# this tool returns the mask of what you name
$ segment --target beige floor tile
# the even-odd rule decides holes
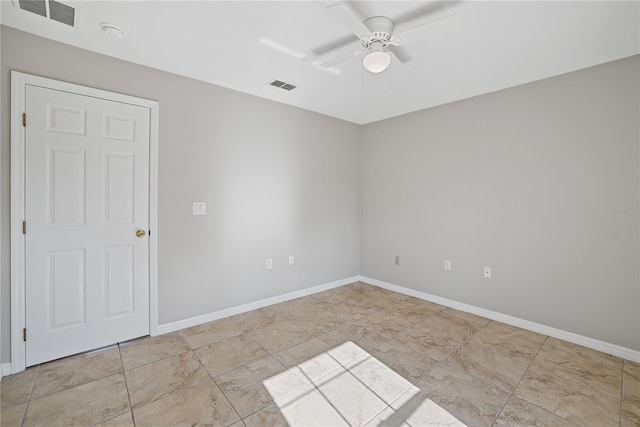
[[[510,334],[488,326],[477,333],[473,337],[469,338],[469,342],[478,343],[489,348],[493,351],[508,357],[521,363],[530,364],[542,346],[542,343],[522,338],[516,335]]]
[[[234,337],[197,349],[195,353],[211,376],[216,376],[232,370],[267,356],[268,352],[247,336],[242,335]]]
[[[229,317],[228,320],[232,321],[239,329],[246,332],[247,331],[264,327],[283,320],[280,316],[273,311],[267,308],[263,308],[261,309],[255,310]]]
[[[289,321],[307,332],[311,336],[316,337],[338,328],[346,323],[329,314],[321,317],[312,317],[308,319],[290,319]]]
[[[315,356],[290,367],[287,365],[291,370],[293,368],[299,370],[300,376],[304,378],[304,380],[310,382],[331,374],[342,368],[339,362],[339,357],[336,357],[336,349],[333,349],[323,343],[328,350],[327,350]]]
[[[116,348],[59,360],[4,378],[1,384],[2,425],[19,425],[24,413],[24,425],[51,425],[51,420],[62,425],[124,426],[141,425],[186,425],[202,423],[229,426],[296,425],[314,423],[329,425],[364,424],[374,426],[488,425],[500,414],[494,425],[596,426],[619,425],[623,427],[640,426],[640,365],[590,349],[370,285],[356,283],[170,334],[133,340]],[[505,403],[511,391],[531,362],[509,402]],[[332,404],[315,387],[323,388]],[[135,407],[132,417],[129,398]],[[33,400],[26,405],[33,388]]]
[[[381,288],[361,283],[352,284],[343,286],[329,290],[328,292],[341,296],[344,301],[352,299],[358,299],[362,295],[371,292],[378,292]]]
[[[354,299],[355,301],[374,308],[378,310],[388,310],[393,307],[398,303],[410,297],[409,296],[382,289],[376,292],[371,292],[365,293]]]
[[[516,397],[511,397],[493,426],[498,427],[529,426],[549,427],[576,427],[577,425],[537,406]]]
[[[264,348],[271,353],[275,353],[294,345],[310,339],[312,336],[303,329],[288,321],[281,321],[269,325],[265,327],[247,332],[246,334],[253,339]]]
[[[640,380],[640,363],[636,363],[628,360],[624,360],[623,362],[624,364],[623,368],[625,372],[626,372],[631,375]]]
[[[389,427],[407,426],[406,425],[425,427],[440,427],[444,426],[451,427],[471,427],[475,424],[465,424],[441,406],[436,403],[432,400],[424,393],[418,389],[414,388],[406,393],[392,405],[386,409],[384,413],[379,415],[377,418],[385,418],[382,423],[379,422],[371,424]]]
[[[308,361],[313,358],[326,352],[332,348],[329,345],[322,341],[316,338],[312,339],[288,348],[274,355],[276,358],[287,367],[292,367]]]
[[[388,289],[382,288],[381,287],[380,292],[390,297],[393,301],[397,302],[406,300],[414,297],[401,293],[390,290]]]
[[[571,353],[557,349],[557,347],[550,347],[545,345],[537,355],[531,366],[546,370],[553,373],[555,375],[583,385],[589,386],[600,392],[608,394],[618,399],[621,393],[622,379],[622,364],[612,367],[612,362],[603,363],[600,358],[596,359],[584,356],[583,353]]]
[[[339,414],[352,425],[362,425],[370,420],[388,405],[369,388],[366,386],[349,371],[344,371],[340,374],[327,379],[323,378],[314,383],[323,397],[331,403],[331,405],[337,409]]]
[[[270,310],[275,312],[279,315],[283,317],[284,319],[288,319],[292,316],[303,316],[305,312],[310,312],[310,310],[314,310],[319,309],[302,298],[298,298],[293,300],[283,302],[266,307]]]
[[[189,352],[183,353],[124,372],[130,397],[131,405],[135,408],[152,402],[173,393],[200,383],[211,378],[202,366],[193,353]]]
[[[153,337],[145,337],[130,341],[120,344],[120,350],[124,369],[127,370],[168,357],[176,355],[191,350],[188,344],[179,332],[175,332]]]
[[[413,297],[409,297],[396,303],[393,307],[385,310],[395,314],[399,314],[416,323],[418,323],[435,314],[445,309],[445,307]]]
[[[532,341],[540,345],[544,343],[548,336],[540,334],[524,329],[509,325],[499,322],[495,321],[491,321],[487,328],[512,335]]]
[[[627,425],[640,426],[640,365],[629,361],[624,361],[623,380],[623,395],[622,409],[621,413],[623,426]]]
[[[339,293],[332,292],[328,291],[324,291],[304,297],[303,300],[309,303],[317,306],[321,308],[335,304],[343,301],[347,298]]]
[[[282,308],[279,313],[283,318],[300,327],[313,336],[317,336],[341,326],[345,321],[342,317],[321,309],[314,305],[306,302],[300,302]]]
[[[32,399],[37,399],[64,390],[69,389],[102,378],[122,372],[122,365],[118,346],[82,354],[58,360],[41,365],[38,374],[32,394]]]
[[[321,335],[318,338],[332,347],[351,341],[366,351],[367,351],[383,343],[387,339],[379,334],[359,325],[353,324],[345,324],[344,326]]]
[[[213,381],[209,380],[198,385],[181,391],[134,410],[134,418],[137,427],[149,426],[153,427],[162,426],[172,426],[179,425],[184,426],[203,425],[228,426],[235,423],[240,419],[219,388]]]
[[[634,364],[628,361],[624,361],[623,378],[623,397],[627,399],[632,399],[636,400],[640,403],[640,365]]]
[[[387,404],[390,404],[414,386],[412,383],[397,373],[384,363],[368,353],[364,353],[345,365],[349,372],[360,382],[372,391]]]
[[[488,382],[496,386],[509,393],[511,393],[524,374],[528,366],[518,362],[501,354],[491,351],[490,348],[477,343],[466,343],[458,348],[445,360],[445,364],[451,367],[465,372],[477,378]]]
[[[294,426],[329,426],[333,427],[342,426],[349,426],[343,416],[316,390],[307,385],[283,397],[276,402],[278,408],[289,425]]]
[[[23,426],[50,426],[53,420],[59,426],[93,425],[109,419],[123,413],[129,409],[129,402],[123,374],[117,374],[99,380],[88,383],[34,400],[30,401],[24,421]]]
[[[452,316],[463,319],[469,324],[473,326],[477,331],[489,324],[490,320],[486,318],[462,311],[451,308],[446,308],[438,313],[438,315],[448,318]]]
[[[216,382],[227,397],[240,416],[243,418],[264,407],[275,400],[262,382],[286,370],[275,358],[269,356],[214,378]]]
[[[247,427],[263,427],[267,426],[274,427],[289,427],[289,425],[276,404],[271,404],[243,419],[244,423]]]
[[[134,427],[133,417],[132,416],[132,411],[128,411],[125,413],[95,425],[94,427]]]
[[[364,354],[369,354],[363,348],[351,341],[348,341],[339,345],[332,347],[327,353],[333,360],[342,366],[344,366],[358,357]]]
[[[3,407],[0,411],[0,426],[9,427],[19,427],[21,424],[27,408],[27,404],[26,403],[15,406],[11,406]]]
[[[380,310],[364,303],[359,299],[348,299],[346,300],[326,308],[326,310],[335,315],[339,316],[343,321],[348,322],[356,321],[363,317]]]
[[[545,342],[544,347],[550,348],[576,354],[592,360],[605,366],[609,366],[614,369],[621,369],[622,364],[623,362],[621,358],[575,344],[564,341],[551,337],[549,337]]]
[[[640,425],[640,404],[636,401],[624,399],[622,403],[621,417],[622,425],[625,426],[627,425],[636,427]]]
[[[602,427],[619,425],[620,399],[598,392],[589,387],[576,383],[560,377],[551,372],[534,367],[530,367],[515,391],[515,395],[575,423],[588,426],[595,425]]]
[[[421,378],[439,362],[425,355],[423,347],[414,343],[412,339],[400,338],[395,338],[385,342],[371,351],[372,355],[409,381],[413,384]]]
[[[466,316],[465,317],[456,315],[447,309],[446,309],[428,318],[415,327],[425,326],[436,332],[447,332],[452,334],[452,341],[458,342],[475,334],[483,327],[483,321],[481,317],[477,319]]]
[[[4,377],[0,383],[0,404],[2,409],[24,404],[28,402],[37,376],[39,367],[35,366],[27,369],[22,372]]]
[[[434,369],[416,384],[421,393],[459,420],[468,425],[479,426],[490,426],[497,417],[509,395],[501,389],[470,375],[447,366],[441,366]]]
[[[406,418],[402,414],[397,412],[390,407],[386,407],[386,408],[375,416],[365,424],[365,427],[412,427],[406,422]],[[450,427],[450,424],[441,423],[440,426],[445,425]]]
[[[385,311],[379,311],[362,318],[355,323],[388,338],[392,338],[400,332],[407,329],[415,324],[415,322],[403,316]]]
[[[317,390],[313,389],[309,386],[305,386],[283,397],[276,402],[283,416],[291,426],[329,426],[333,427],[344,426],[349,426],[344,416],[321,395]]]
[[[453,316],[443,317],[438,313],[428,318],[424,321],[399,334],[396,338],[404,341],[411,340],[417,345],[421,346],[425,355],[438,361],[443,359],[463,342],[465,338],[472,336],[478,330],[463,319]]]
[[[243,331],[238,328],[233,322],[227,319],[223,319],[216,321],[207,323],[182,330],[180,332],[190,346],[194,349],[217,342],[236,336],[241,335]]]

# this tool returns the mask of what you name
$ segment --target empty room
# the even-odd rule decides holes
[[[543,426],[640,427],[640,1],[180,1],[0,0],[0,425],[5,426]]]

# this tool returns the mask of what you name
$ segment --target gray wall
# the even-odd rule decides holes
[[[507,314],[640,351],[639,204],[639,56],[635,56],[584,70],[363,126],[362,137],[362,214],[361,275]],[[482,278],[483,265],[492,267],[493,279]],[[452,272],[443,271],[444,259],[453,261]],[[401,266],[394,266],[394,255],[401,256]],[[623,217],[608,217],[606,211],[614,211]]]
[[[201,82],[96,54],[2,26],[1,65],[1,88],[4,95],[10,92],[10,69],[160,101],[159,182],[159,315],[162,324],[352,276],[359,274],[359,169],[358,126],[346,122]],[[3,95],[1,148],[2,222],[2,361],[10,360],[9,201],[9,168],[10,160],[9,97]],[[199,218],[191,215],[192,201],[207,201],[207,215]],[[287,264],[289,254],[296,255],[296,264],[290,268]],[[265,267],[266,258],[273,258],[274,268],[268,271]]]
[[[160,323],[166,323],[354,275],[363,275],[504,313],[640,351],[639,220],[623,213],[639,210],[639,56],[361,127],[324,116],[93,53],[2,27],[1,50],[2,131],[1,136],[1,322],[2,362],[9,361],[9,73],[11,69],[160,101],[159,256]],[[208,216],[192,217],[191,201],[208,201]],[[483,265],[493,267],[493,279],[481,278]],[[453,272],[443,272],[443,259],[453,260]],[[287,255],[296,254],[296,266],[286,267]],[[274,258],[274,270],[265,270],[264,259]],[[623,212],[621,218],[606,216],[607,210]],[[393,265],[393,256],[401,255],[401,266]]]

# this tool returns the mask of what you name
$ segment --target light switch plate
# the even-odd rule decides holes
[[[193,202],[193,215],[206,215],[206,202]]]

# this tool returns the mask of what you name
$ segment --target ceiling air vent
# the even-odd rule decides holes
[[[48,0],[14,0],[14,5],[21,9],[61,23],[72,27],[77,28],[79,7],[70,3],[64,1]]]
[[[290,91],[296,88],[296,86],[279,80],[273,80],[269,82],[266,84],[276,87],[289,91]]]

